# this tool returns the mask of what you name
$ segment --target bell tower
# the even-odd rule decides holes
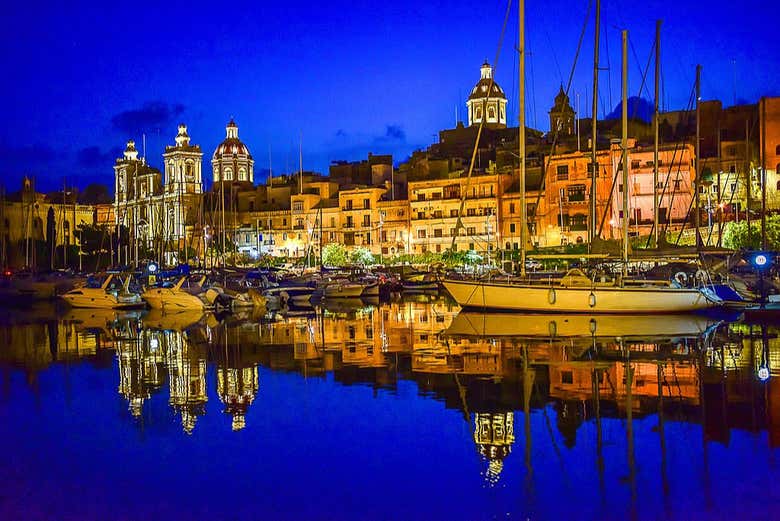
[[[165,167],[164,189],[166,193],[179,194],[197,194],[202,193],[202,152],[199,146],[190,144],[190,138],[185,124],[179,124],[178,133],[175,139],[175,146],[166,146],[166,150],[163,155]]]

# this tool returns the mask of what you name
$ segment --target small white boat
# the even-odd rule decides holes
[[[185,282],[189,281],[187,276],[181,278],[173,287],[153,287],[146,290],[142,296],[152,309],[171,310],[207,310],[214,307],[214,295],[208,295],[208,291],[204,289],[205,277],[203,277],[195,284],[185,286]]]
[[[120,288],[112,288],[111,285],[114,275],[110,274],[100,286],[96,288],[84,287],[76,288],[61,295],[61,298],[67,302],[71,307],[78,308],[88,308],[119,309],[143,307],[145,304],[140,295],[129,291],[130,276],[127,277]]]

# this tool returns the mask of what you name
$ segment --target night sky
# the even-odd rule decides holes
[[[255,157],[256,182],[264,180],[270,157],[274,173],[298,170],[298,141],[302,141],[304,169],[325,172],[332,159],[358,160],[368,153],[392,153],[396,162],[435,141],[438,130],[454,126],[456,110],[465,119],[465,97],[479,77],[479,65],[486,59],[494,61],[506,5],[505,0],[359,2],[338,0],[325,3],[247,2],[81,3],[11,2],[4,6],[0,24],[0,63],[3,69],[0,144],[0,176],[9,191],[17,189],[22,174],[35,175],[40,190],[96,181],[113,185],[113,163],[130,137],[142,148],[142,133],[147,135],[147,160],[159,168],[164,145],[172,144],[178,122],[186,122],[193,141],[204,148],[204,180],[210,179],[210,158],[231,115],[239,125],[239,134]],[[630,3],[628,11],[620,12],[625,2],[602,1],[602,67],[600,104],[605,115],[618,103],[620,94],[620,28],[630,30],[630,94],[640,94],[641,74],[652,51],[656,19],[663,19],[663,108],[678,109],[687,106],[697,63],[703,64],[702,98],[722,100],[726,104],[756,101],[760,95],[780,95],[777,25],[766,21],[775,8],[771,1],[747,0],[742,3],[684,1]],[[547,131],[547,112],[560,85],[567,80],[588,6],[588,0],[527,2],[528,94],[528,124]],[[517,121],[516,3],[495,75],[510,99],[510,123]],[[592,9],[572,88],[573,105],[579,92],[581,115],[590,115],[593,26]],[[652,63],[642,96],[652,97]]]

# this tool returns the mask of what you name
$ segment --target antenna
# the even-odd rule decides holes
[[[299,193],[303,194],[303,178],[302,157],[302,133],[299,133]]]
[[[146,149],[146,137],[145,133],[142,134],[142,137],[143,159],[145,165]]]

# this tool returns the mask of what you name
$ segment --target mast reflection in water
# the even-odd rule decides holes
[[[212,316],[41,309],[6,313],[0,326],[0,429],[6,453],[0,468],[6,478],[0,501],[0,517],[7,519],[136,519],[142,517],[272,519],[549,519],[567,515],[576,518],[768,518],[780,502],[776,465],[780,443],[780,339],[774,326],[722,322],[702,316],[560,316],[463,313],[444,299],[372,306],[357,302],[296,317],[233,317],[221,321]]]

